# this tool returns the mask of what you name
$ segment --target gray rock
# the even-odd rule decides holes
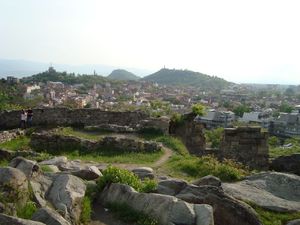
[[[266,209],[281,212],[289,212],[300,211],[300,177],[295,175],[275,172],[264,172],[251,176],[247,177],[246,179],[240,182],[234,183],[224,183],[222,186],[225,192],[234,197],[245,201],[249,201],[254,203]]]
[[[55,178],[49,191],[48,190],[47,198],[54,206],[57,210],[62,210],[64,204],[67,209],[67,213],[66,218],[74,223],[78,223],[80,217],[81,209],[81,202],[85,194],[86,187],[83,181],[79,178],[72,175],[64,174],[60,174]]]
[[[213,217],[212,213],[212,209],[210,206],[204,207],[199,207],[195,210],[195,205],[187,203],[172,196],[163,195],[150,193],[151,194],[143,193],[138,193],[132,188],[126,185],[113,183],[105,188],[102,192],[99,199],[104,204],[117,202],[118,203],[124,203],[137,211],[141,211],[146,214],[156,219],[161,224],[176,225],[174,224],[197,225],[213,225],[213,221],[210,219]]]
[[[296,219],[298,220],[289,221],[286,225],[300,225],[300,219]]]
[[[174,196],[177,194],[187,186],[187,182],[183,181],[184,180],[174,179],[166,179],[168,180],[163,180],[158,183],[157,190],[158,193],[161,194],[169,195]]]
[[[300,153],[296,154],[295,154],[287,156],[281,156],[273,160],[270,166],[270,169],[280,172],[286,172],[293,173],[299,175],[300,175]]]
[[[195,214],[197,215],[196,219],[196,223],[197,225],[214,224],[213,209],[210,205],[204,204],[195,204],[194,207]]]
[[[0,158],[3,160],[9,160],[14,156],[14,152],[9,150],[4,149],[0,149]]]
[[[248,205],[231,197],[224,193],[220,187],[211,186],[207,185],[201,186],[189,185],[176,196],[176,197],[190,203],[199,204],[207,204],[212,206],[214,210],[214,221],[216,225],[222,225],[226,224],[231,225],[262,225],[257,216],[256,212]]]
[[[62,217],[59,213],[52,209],[48,208],[40,208],[33,214],[32,219],[32,220],[42,222],[46,224],[47,225],[72,225]]]
[[[38,205],[40,207],[45,207],[47,204],[46,197],[46,193],[47,193],[51,186],[53,181],[57,175],[47,173],[49,174],[41,174],[38,176],[30,180],[31,188],[32,186],[33,196],[35,201]]]
[[[52,165],[59,166],[59,165],[67,163],[68,161],[67,157],[63,156],[57,156],[59,157],[55,157],[51,159],[40,162],[39,164],[44,165]]]
[[[39,173],[40,169],[38,165],[37,166],[37,162],[30,160],[24,158],[19,156],[13,159],[12,160],[9,164],[10,167],[16,168],[23,172],[26,176],[29,179],[34,176],[35,176]]]
[[[10,167],[6,167],[8,168],[0,168],[0,192],[1,190],[3,197],[7,199],[5,200],[12,201],[18,203],[23,203],[27,201],[28,197],[28,182],[26,177],[23,172],[17,169]]]
[[[204,185],[209,185],[218,187],[222,184],[220,179],[217,177],[210,175],[208,175],[192,182],[192,184],[199,186]]]
[[[47,225],[43,223],[30,220],[21,219],[19,218],[10,216],[3,214],[0,213],[0,224],[3,225]]]
[[[102,176],[102,174],[99,169],[95,166],[88,166],[83,169],[76,171],[71,172],[72,175],[79,177],[85,180],[94,180]]]
[[[134,169],[131,171],[141,179],[150,178],[148,179],[153,179],[154,177],[153,169],[149,167],[139,167]]]

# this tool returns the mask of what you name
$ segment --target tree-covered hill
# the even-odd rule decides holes
[[[159,84],[167,85],[184,86],[192,86],[201,88],[206,89],[220,89],[228,87],[231,83],[221,78],[215,76],[211,76],[200,73],[187,70],[183,70],[167,69],[164,68],[155,73],[150,75],[143,78],[143,80],[149,81],[156,82]]]
[[[137,80],[141,78],[132,73],[122,69],[118,69],[113,71],[112,72],[107,78],[117,80]]]
[[[44,83],[48,81],[58,82],[62,82],[66,84],[83,84],[87,86],[92,86],[95,84],[100,84],[105,82],[109,80],[108,79],[102,76],[96,75],[75,75],[74,73],[58,72],[52,68],[50,67],[47,71],[34,75],[27,77],[22,78],[21,82],[25,83],[40,82]]]

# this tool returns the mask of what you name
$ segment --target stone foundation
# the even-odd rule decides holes
[[[58,151],[70,151],[77,150],[85,152],[90,152],[108,150],[116,150],[122,152],[155,152],[161,150],[161,145],[155,142],[149,141],[145,141],[137,139],[124,137],[108,136],[104,137],[100,140],[96,141],[84,139],[78,137],[72,136],[67,136],[43,132],[45,133],[33,133],[31,137],[31,147],[36,150],[46,150],[50,152],[56,153]]]
[[[50,108],[46,109],[33,109],[33,117],[32,126],[78,126],[82,127],[87,126],[94,126],[101,125],[112,124],[120,126],[127,126],[133,129],[139,130],[145,128],[153,128],[161,131],[167,135],[169,124],[169,120],[165,118],[151,118],[146,114],[140,111],[127,112],[123,112],[103,111],[99,109],[80,109],[58,108]],[[7,129],[13,129],[19,127],[21,111],[0,111],[0,129],[4,130]]]
[[[268,132],[262,132],[260,127],[239,127],[237,128],[228,128],[224,129],[224,134],[221,142],[219,155],[222,159],[226,158],[236,160],[234,161],[240,162],[252,169],[268,169],[268,161],[269,153],[267,140],[268,138]]]

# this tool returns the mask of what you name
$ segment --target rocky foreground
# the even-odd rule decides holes
[[[127,185],[116,183],[107,185],[102,192],[97,193],[97,204],[104,205],[115,202],[125,204],[154,218],[161,224],[172,225],[258,225],[262,224],[254,210],[246,202],[251,202],[264,208],[284,212],[300,212],[300,177],[295,175],[273,172],[266,172],[257,174],[235,183],[223,183],[216,177],[208,176],[190,183],[177,179],[173,179],[166,177],[157,177],[151,168],[136,168],[132,171],[141,178],[150,177],[156,177],[159,181],[155,193],[140,193]],[[76,225],[81,224],[82,203],[88,187],[97,185],[95,180],[102,176],[103,164],[85,164],[78,161],[70,161],[65,157],[58,157],[38,163],[22,157],[13,158],[8,167],[0,168],[0,224],[33,225]],[[17,206],[26,204],[30,197],[37,203],[38,209],[28,220],[17,218]],[[41,168],[46,166],[52,172],[43,172]],[[292,221],[289,225],[296,224],[300,222]]]

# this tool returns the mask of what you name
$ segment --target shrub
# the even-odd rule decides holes
[[[279,145],[279,139],[275,136],[271,136],[270,138],[269,136],[268,143],[271,147],[275,147]]]
[[[35,203],[31,201],[27,202],[24,206],[21,206],[17,207],[17,216],[24,219],[31,219],[32,215],[36,212],[37,208]]]
[[[116,167],[110,166],[102,172],[103,176],[99,178],[98,183],[98,187],[101,192],[107,184],[115,183],[119,183],[128,185],[132,187],[136,190],[140,192],[146,191],[149,192],[153,191],[156,187],[156,185],[155,181],[144,180],[146,181],[144,182],[143,182],[133,173],[127,170],[118,168]]]
[[[158,225],[158,222],[154,219],[150,217],[142,212],[132,209],[131,207],[126,204],[112,203],[111,203],[106,206],[113,212],[113,213],[116,217],[125,222],[139,225]]]
[[[146,193],[153,192],[154,189],[155,191],[157,187],[157,183],[156,181],[152,179],[147,178],[142,181],[142,186],[140,191]]]
[[[53,172],[52,168],[48,166],[50,165],[41,165],[40,168],[41,166],[41,171],[46,172],[51,172],[49,173]]]
[[[194,104],[192,107],[192,112],[197,115],[202,116],[205,114],[205,106],[201,105],[203,104],[197,103],[199,104]]]
[[[80,221],[84,224],[88,224],[86,223],[90,222],[92,209],[91,204],[91,199],[87,196],[85,196],[82,201],[81,206],[82,212],[81,210]]]
[[[206,130],[205,133],[205,138],[209,141],[207,142],[211,142],[211,147],[214,148],[218,148],[220,146],[221,140],[224,130],[224,128],[220,127],[221,128],[217,128],[212,130]]]

